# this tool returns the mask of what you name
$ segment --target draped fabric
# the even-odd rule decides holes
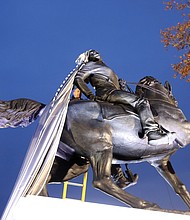
[[[4,101],[0,100],[0,128],[5,128],[10,127],[15,128],[19,126],[24,127],[26,127],[32,123],[39,115],[43,110],[41,109],[44,109],[45,105],[36,101],[28,99],[20,98],[22,99],[17,99],[8,101]]]
[[[68,106],[69,101],[74,79],[77,72],[84,64],[79,64],[70,74],[65,80],[60,87],[51,102],[45,108],[41,116],[35,133],[33,137],[20,172],[11,196],[4,212],[2,219],[3,220],[11,219],[12,211],[17,203],[20,197],[28,195],[38,195],[45,184],[52,166],[58,146],[60,139],[61,134],[63,129]]]

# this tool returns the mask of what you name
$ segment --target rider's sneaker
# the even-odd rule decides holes
[[[151,131],[147,134],[148,138],[148,143],[151,145],[157,146],[162,145],[168,145],[172,144],[175,140],[176,138],[176,134],[175,132],[171,132],[170,134],[170,132],[166,133],[161,130],[157,130],[155,131]]]

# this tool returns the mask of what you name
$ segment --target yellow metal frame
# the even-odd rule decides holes
[[[64,182],[64,184],[62,198],[65,199],[67,198],[67,191],[68,185],[77,186],[82,187],[81,201],[83,201],[84,203],[86,195],[87,179],[88,173],[87,171],[86,173],[84,173],[83,181],[82,185],[81,183],[70,182],[68,181]]]

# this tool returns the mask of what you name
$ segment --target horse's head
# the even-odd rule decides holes
[[[172,93],[172,89],[171,86],[167,80],[163,86],[158,80],[151,76],[147,76],[140,80],[136,88],[136,94],[139,94],[137,95],[142,96],[150,100],[157,100],[164,101],[176,106],[177,108],[178,104]]]

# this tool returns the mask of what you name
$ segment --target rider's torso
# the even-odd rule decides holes
[[[96,91],[96,95],[101,97],[103,95],[106,93],[110,93],[112,91],[116,89],[120,89],[118,81],[118,78],[114,71],[112,70],[102,62],[88,62],[83,68],[81,72],[85,75],[86,74],[88,74],[89,79],[92,86],[95,87]]]

